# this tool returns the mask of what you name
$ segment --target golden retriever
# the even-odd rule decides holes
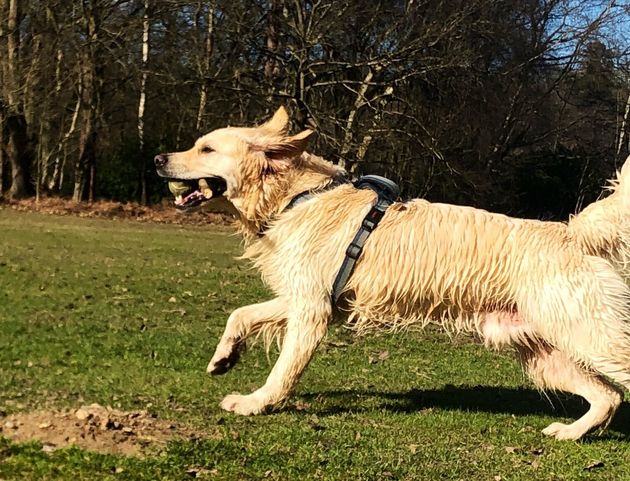
[[[230,394],[220,403],[223,409],[245,415],[257,414],[281,405],[291,393],[321,340],[333,315],[342,314],[356,330],[396,329],[436,322],[450,331],[472,331],[490,347],[514,346],[525,370],[539,388],[564,391],[584,397],[591,408],[573,424],[553,423],[542,432],[560,439],[578,439],[594,429],[607,426],[623,399],[623,388],[630,389],[630,290],[625,282],[629,258],[630,161],[624,167],[611,186],[612,193],[565,223],[518,219],[469,207],[434,203],[419,199],[393,204],[368,240],[338,306],[331,305],[331,287],[350,242],[375,200],[376,194],[348,183],[325,189],[344,171],[323,158],[304,152],[312,130],[288,136],[289,117],[281,107],[268,122],[253,128],[221,128],[201,137],[189,151],[157,155],[155,161],[160,176],[192,184],[203,178],[202,189],[179,193],[176,202],[182,208],[223,193],[237,209],[247,246],[244,257],[252,260],[277,297],[272,300],[234,310],[208,367],[210,373],[225,373],[237,360],[240,347],[248,336],[278,334],[283,338],[281,352],[263,387],[248,395]],[[291,200],[304,191],[313,191],[312,199],[286,210]]]

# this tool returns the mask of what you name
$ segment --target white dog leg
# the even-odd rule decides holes
[[[534,382],[542,388],[563,391],[579,395],[586,399],[590,405],[589,410],[580,418],[571,424],[553,423],[543,430],[544,434],[560,439],[577,440],[595,429],[605,427],[611,420],[623,399],[623,392],[602,377],[579,366],[558,350],[540,347],[532,349],[520,346],[519,353],[523,364],[527,372]]]
[[[236,310],[229,316],[226,327],[213,356],[207,367],[207,372],[211,374],[222,374],[228,371],[238,360],[240,352],[247,337],[258,332],[270,323],[275,323],[278,329],[285,323],[287,312],[286,302],[281,298],[276,298],[269,301],[242,307]]]
[[[288,319],[286,333],[280,354],[264,386],[249,395],[232,394],[225,397],[221,403],[223,409],[243,415],[258,414],[283,402],[289,395],[295,386],[317,347],[325,335],[330,314],[330,302],[320,302],[318,306],[319,312],[302,309],[291,314]]]

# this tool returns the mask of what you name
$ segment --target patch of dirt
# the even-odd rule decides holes
[[[85,449],[103,453],[136,456],[142,455],[148,450],[154,451],[165,447],[167,442],[172,439],[197,438],[202,434],[167,421],[158,419],[156,415],[143,410],[127,412],[96,404],[92,404],[75,410],[57,411],[40,411],[12,414],[0,419],[0,435],[17,442],[37,440],[42,443],[44,452],[51,452],[57,449],[73,445]]]
[[[80,217],[118,219],[128,219],[146,222],[165,223],[188,225],[199,225],[214,224],[225,225],[230,224],[234,221],[236,212],[229,202],[222,198],[208,202],[193,212],[180,212],[174,206],[172,201],[166,199],[160,204],[147,206],[136,203],[123,203],[111,201],[77,202],[57,197],[45,197],[36,202],[35,199],[11,200],[0,200],[0,206],[4,205],[19,211],[30,211],[58,215],[72,215]]]

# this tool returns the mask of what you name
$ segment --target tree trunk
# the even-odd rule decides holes
[[[30,182],[30,161],[28,153],[28,141],[25,115],[17,114],[9,114],[6,120],[7,132],[7,154],[8,160],[11,170],[11,184],[8,193],[9,198],[14,199],[27,197],[32,194],[32,186]]]
[[[60,46],[57,50],[56,58],[55,79],[55,93],[57,94],[61,93],[63,85],[62,70],[61,72],[64,57],[63,52]]]
[[[66,145],[75,130],[80,110],[81,100],[81,92],[79,92],[73,113],[71,124],[61,140],[59,142],[55,151],[55,159],[53,165],[53,171],[47,182],[48,190],[52,191],[56,190],[61,191],[62,186],[63,172],[66,154]]]
[[[4,156],[5,143],[4,132],[5,128],[4,119],[4,114],[1,107],[1,99],[0,102],[0,199],[4,196]]]
[[[72,199],[76,202],[84,200],[86,189],[89,180],[90,188],[90,193],[93,198],[94,181],[93,174],[94,173],[93,166],[95,159],[96,135],[93,125],[93,119],[92,115],[88,113],[86,117],[84,126],[81,132],[79,143],[79,154],[75,166],[75,179]]]
[[[90,150],[91,156],[89,164],[89,180],[88,197],[88,201],[91,205],[94,202],[95,194],[96,165],[95,156],[96,132],[93,130],[93,135],[94,139],[90,146]]]
[[[147,205],[147,188],[146,171],[147,169],[145,157],[144,124],[144,120],[146,96],[147,68],[150,47],[149,38],[149,29],[150,25],[149,14],[150,3],[149,0],[144,0],[143,28],[142,47],[142,69],[141,76],[140,95],[138,109],[137,128],[139,145],[140,167],[140,185],[141,189],[140,201],[143,205]]]
[[[276,76],[278,72],[277,62],[275,57],[278,46],[278,25],[280,18],[281,8],[279,0],[269,0],[269,9],[267,13],[266,32],[266,44],[267,58],[264,65],[264,77],[271,90],[273,87],[273,80]]]
[[[75,166],[75,179],[73,193],[73,201],[78,202],[84,200],[89,180],[90,195],[93,199],[94,183],[94,170],[97,136],[95,128],[96,114],[96,105],[88,103],[85,112],[85,116],[79,139],[79,154]],[[89,92],[93,90],[93,86],[85,84],[83,90]],[[88,93],[88,99],[92,95]],[[89,102],[85,98],[84,103]]]
[[[3,97],[4,93],[0,87],[0,198],[4,197],[4,177],[5,141],[4,133],[5,131],[5,114],[6,106]],[[0,39],[4,38],[5,32],[6,4],[6,0],[0,0]],[[6,77],[6,62],[0,61],[0,85],[3,84]],[[0,47],[2,47],[2,43],[0,43]],[[2,52],[2,48],[0,48],[0,52]]]
[[[208,88],[208,78],[210,70],[210,66],[214,42],[214,20],[215,6],[213,1],[208,4],[207,25],[205,48],[201,69],[201,76],[202,80],[200,92],[200,96],[196,122],[196,128],[197,132],[201,132],[204,111],[207,100]]]
[[[388,97],[392,94],[394,90],[392,86],[387,86],[382,94],[378,97],[373,98],[371,102],[376,104],[377,106],[373,115],[370,128],[367,130],[357,148],[356,160],[352,165],[350,171],[353,174],[357,172],[360,164],[364,161],[367,151],[382,120]]]
[[[20,19],[21,13],[18,0],[9,0],[7,22],[7,50],[5,80],[6,97],[8,101],[8,106],[9,110],[13,109],[19,102],[19,95],[18,86],[19,82],[18,65],[19,45],[20,41],[19,30]]]
[[[82,21],[86,34],[87,43],[83,48],[81,60],[81,109],[84,115],[79,141],[79,154],[75,164],[75,177],[73,193],[73,201],[79,202],[85,199],[87,187],[88,201],[94,200],[95,183],[95,170],[97,135],[97,122],[100,105],[99,64],[99,49],[101,48],[99,36],[99,19],[96,7],[92,2],[85,2]]]
[[[344,136],[342,145],[340,151],[340,155],[339,166],[347,170],[349,162],[347,156],[350,151],[353,135],[352,129],[358,112],[367,102],[366,97],[365,96],[374,75],[373,69],[369,68],[356,93],[355,101],[346,121],[344,128]]]
[[[617,157],[619,157],[625,142],[626,132],[628,127],[628,123],[630,112],[630,90],[627,97],[627,98],[623,117],[619,133],[617,146],[616,151]]]
[[[36,159],[35,170],[36,168],[34,185],[35,189],[35,200],[37,204],[40,200],[41,194],[41,188],[44,184],[44,178],[42,165],[44,161],[44,155],[43,148],[46,143],[42,142],[44,130],[44,122],[42,121],[39,127],[39,133],[38,137],[39,141],[37,146],[37,150],[35,158]]]
[[[7,142],[7,160],[11,170],[11,185],[8,192],[9,198],[19,198],[26,197],[31,194],[30,159],[28,152],[28,138],[27,123],[24,114],[23,103],[21,99],[19,67],[19,28],[21,17],[19,6],[19,0],[9,0],[7,23],[7,50],[6,63],[5,96],[8,102],[8,110],[6,118]]]

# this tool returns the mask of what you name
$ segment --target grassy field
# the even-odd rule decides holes
[[[263,384],[276,352],[268,359],[261,345],[249,349],[238,366],[223,377],[208,377],[204,371],[229,313],[238,306],[266,298],[268,292],[248,266],[233,259],[240,251],[239,240],[226,229],[154,225],[19,213],[0,208],[0,417],[31,410],[76,408],[83,404],[97,403],[127,410],[147,409],[161,419],[177,421],[202,435],[170,442],[166,448],[138,458],[101,454],[73,447],[47,452],[38,441],[18,445],[0,436],[0,480],[183,480],[187,479],[358,480],[630,480],[630,407],[626,401],[611,428],[580,443],[551,441],[539,433],[548,423],[580,415],[586,408],[578,399],[553,396],[548,400],[529,385],[510,353],[489,353],[466,338],[450,339],[436,331],[352,339],[342,327],[333,327],[286,408],[277,414],[245,418],[221,412],[217,404],[228,392],[248,392]]]

